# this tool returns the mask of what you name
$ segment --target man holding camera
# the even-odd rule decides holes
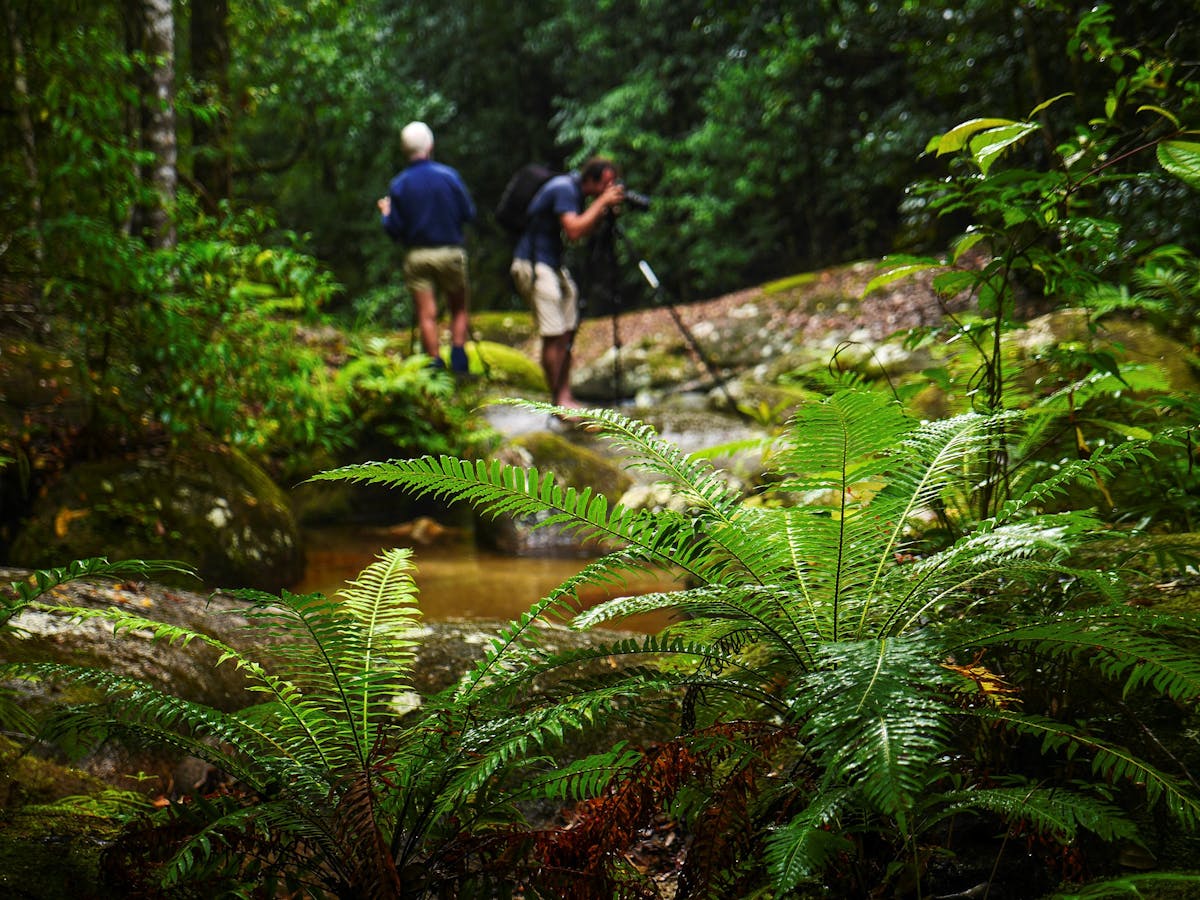
[[[624,197],[624,187],[619,182],[615,165],[606,158],[592,158],[580,170],[551,178],[535,194],[528,207],[528,223],[516,246],[510,271],[517,291],[533,309],[542,341],[541,362],[550,391],[551,402],[562,407],[579,407],[570,389],[571,349],[579,322],[578,291],[569,271],[563,265],[563,239],[578,241],[592,232],[607,211],[618,205]],[[593,199],[585,208],[585,198]]]

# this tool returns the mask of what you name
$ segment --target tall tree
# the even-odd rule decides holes
[[[42,206],[36,135],[30,110],[31,98],[28,84],[26,55],[20,25],[12,0],[3,0],[4,18],[7,27],[12,66],[12,93],[15,115],[18,125],[20,150],[25,176],[28,180],[28,234],[34,260],[40,266],[43,256],[43,248],[40,233]]]
[[[137,63],[139,103],[135,113],[140,146],[149,154],[150,162],[142,167],[142,176],[149,189],[135,208],[130,230],[142,236],[152,248],[174,247],[177,237],[174,214],[178,183],[175,101],[175,62],[174,17],[171,0],[125,0],[130,49]]]

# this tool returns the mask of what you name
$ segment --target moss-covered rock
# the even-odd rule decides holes
[[[22,806],[53,803],[66,797],[96,794],[108,788],[103,781],[83,771],[38,756],[26,747],[0,735],[0,809],[10,810]]]
[[[120,831],[115,822],[98,816],[32,809],[0,813],[0,896],[17,900],[61,900],[66,897],[81,900],[116,900],[130,895],[121,889],[106,886],[101,863],[102,852]]]
[[[493,342],[515,347],[536,339],[537,334],[532,315],[528,310],[514,311],[488,311],[471,311],[471,332],[486,342]]]
[[[521,350],[501,343],[480,340],[467,345],[471,372],[484,378],[487,382],[506,386],[521,394],[529,392],[544,393],[547,389],[544,374],[540,365]]]
[[[616,502],[631,483],[629,476],[611,459],[582,444],[548,431],[537,431],[518,436],[499,448],[493,457],[506,464],[522,468],[536,467],[540,474],[553,473],[557,484],[562,488],[589,489],[603,496],[611,503]],[[475,526],[477,540],[502,552],[524,556],[589,556],[603,551],[595,542],[583,541],[576,535],[551,526],[539,527],[551,514],[547,512],[533,516],[517,518],[503,515],[493,518],[479,517]]]
[[[262,469],[237,450],[224,445],[212,444],[89,461],[70,468],[40,496],[8,552],[11,564],[42,569],[85,557],[178,559],[195,566],[206,585],[274,589],[294,583],[302,575],[304,558],[300,535],[287,498]]]
[[[1111,352],[1119,363],[1130,366],[1143,366],[1161,373],[1166,389],[1196,392],[1200,389],[1200,357],[1188,346],[1160,332],[1149,322],[1114,316],[1096,322],[1085,309],[1066,309],[1038,317],[1010,335],[1009,340],[1015,359],[1023,371],[1026,382],[1035,382],[1047,373],[1048,367],[1044,359],[1046,352],[1053,347],[1092,351],[1105,350]]]

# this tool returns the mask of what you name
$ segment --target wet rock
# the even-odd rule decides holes
[[[207,585],[271,588],[296,582],[303,573],[304,556],[299,530],[287,497],[254,462],[233,448],[215,443],[126,455],[87,462],[71,467],[39,497],[8,553],[11,564],[32,568],[50,567],[86,557],[174,559],[194,565]]]
[[[231,712],[259,701],[262,696],[247,690],[244,678],[232,664],[217,665],[218,654],[196,640],[184,645],[152,640],[149,634],[136,632],[113,633],[111,626],[93,620],[84,622],[64,616],[25,610],[0,632],[0,660],[17,663],[39,661],[84,665],[133,676],[184,699]],[[269,660],[271,646],[245,616],[246,602],[221,593],[210,596],[149,583],[113,584],[80,581],[57,587],[51,600],[92,608],[116,607],[147,618],[210,635],[239,650],[260,650],[254,657]],[[76,761],[72,793],[95,790],[95,778],[114,786],[168,795],[212,774],[194,761],[159,748],[133,750],[108,742]],[[416,660],[409,676],[413,695],[403,701],[414,709],[426,697],[456,683],[478,662],[504,622],[471,622],[423,623],[417,636]],[[83,699],[70,683],[36,683],[12,681],[1,686],[17,692],[22,706],[34,716],[57,704]],[[584,647],[617,638],[615,631],[578,632],[549,623],[538,626],[543,648],[555,651]],[[0,569],[0,585],[20,579],[29,573],[13,569]],[[51,799],[44,791],[26,786],[23,798]]]
[[[676,342],[641,345],[631,347],[611,348],[596,360],[577,369],[572,375],[572,390],[577,397],[588,403],[609,404],[636,396],[639,392],[659,390],[678,385],[692,376],[693,367],[686,358],[685,348]]]

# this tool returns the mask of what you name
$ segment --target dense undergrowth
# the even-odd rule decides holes
[[[945,258],[900,259],[878,283],[933,269],[939,296],[971,295],[974,312],[908,338],[968,347],[955,364],[929,370],[929,382],[956,386],[964,407],[930,422],[909,415],[907,393],[836,378],[761,444],[765,474],[751,492],[736,491],[704,454],[686,455],[643,424],[606,409],[579,414],[603,441],[671,490],[676,503],[635,510],[556,484],[552,475],[450,453],[339,467],[316,479],[363,481],[474,506],[487,515],[532,515],[612,547],[498,634],[475,667],[440,695],[414,698],[409,677],[420,616],[407,552],[387,551],[337,598],[245,592],[255,630],[275,639],[261,655],[121,610],[92,610],[57,602],[52,591],[62,579],[153,570],[148,564],[81,563],[15,587],[6,601],[5,627],[18,628],[25,610],[101,622],[166,643],[208,642],[262,694],[262,703],[232,713],[205,707],[138,680],[84,667],[30,663],[6,667],[6,677],[69,681],[90,694],[36,723],[6,694],[5,726],[67,749],[118,738],[157,743],[207,759],[230,778],[222,788],[158,810],[107,810],[125,826],[109,860],[140,891],[353,897],[656,896],[667,874],[678,897],[928,897],[966,892],[1108,896],[1197,883],[1188,866],[1199,830],[1200,616],[1155,605],[1164,583],[1196,580],[1197,398],[1109,347],[1063,343],[1044,354],[1036,381],[1017,370],[1005,344],[1026,301],[1083,309],[1090,321],[1135,314],[1196,344],[1200,265],[1192,252],[1126,229],[1121,213],[1165,179],[1200,187],[1195,85],[1129,48],[1107,48],[1124,62],[1106,108],[1060,137],[1044,123],[1053,100],[1021,119],[973,119],[931,141],[928,152],[949,159],[948,176],[914,190],[914,198],[967,227]],[[653,609],[678,614],[661,633],[553,653],[539,637],[541,623],[562,619],[583,630]],[[579,587],[658,567],[685,576],[680,589],[575,608]],[[630,862],[633,843],[665,821],[686,844],[675,871],[646,873]],[[595,754],[570,753],[572,735],[606,736],[630,720],[646,720],[670,737],[649,746],[615,743]],[[348,395],[412,378],[380,360],[363,363]],[[1141,848],[1164,870],[1144,877],[1121,867],[1122,854]],[[569,824],[527,817],[533,807],[569,809]]]

